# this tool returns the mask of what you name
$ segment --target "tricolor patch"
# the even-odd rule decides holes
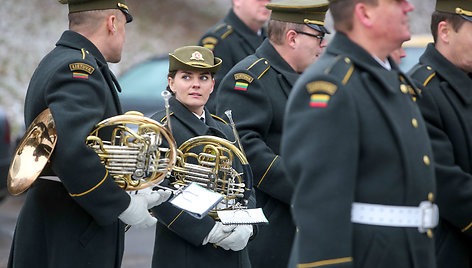
[[[312,107],[321,107],[323,108],[328,106],[328,103],[330,99],[330,97],[329,95],[321,94],[313,94],[312,96],[311,94],[310,105]]]
[[[247,91],[248,85],[248,83],[240,82],[236,82],[234,89],[238,90]]]
[[[89,75],[87,74],[74,72],[73,74],[73,78],[88,79]]]

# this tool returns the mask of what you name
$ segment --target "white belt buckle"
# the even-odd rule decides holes
[[[424,233],[431,229],[432,229],[438,225],[439,219],[439,213],[437,205],[432,203],[428,201],[422,201],[419,206],[419,208],[421,212],[421,224],[418,228],[418,229],[420,233]]]

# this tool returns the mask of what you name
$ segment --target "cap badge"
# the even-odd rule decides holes
[[[201,53],[197,51],[195,51],[192,55],[190,59],[191,60],[204,61],[203,57]]]
[[[124,4],[120,3],[116,4],[119,6],[117,7],[127,10],[129,10],[128,6]]]

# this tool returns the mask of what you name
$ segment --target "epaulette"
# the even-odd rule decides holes
[[[422,86],[426,86],[432,79],[436,74],[436,73],[431,66],[418,64],[412,69],[408,72],[408,74],[421,84],[419,85]]]
[[[215,27],[208,36],[205,36],[201,41],[201,42],[204,47],[209,49],[213,51],[217,44],[218,44],[219,40],[222,40],[229,36],[233,31],[232,26],[225,23],[223,23],[216,26]]]
[[[226,121],[219,117],[215,115],[211,114],[211,118],[212,116],[213,118],[222,122],[227,125],[229,125]]]
[[[324,73],[336,77],[341,78],[341,81],[344,86],[349,80],[354,70],[354,66],[352,62],[348,57],[338,56],[337,56],[334,61],[329,67],[325,69]]]
[[[270,67],[269,61],[264,58],[260,58],[250,65],[247,70],[254,74],[254,77],[256,77],[256,79],[260,79],[267,71]]]
[[[165,123],[163,122],[167,119],[167,115],[165,115],[160,121],[161,123]],[[174,114],[172,111],[169,115],[170,116]]]

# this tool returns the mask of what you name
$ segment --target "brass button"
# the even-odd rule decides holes
[[[434,200],[434,194],[433,193],[429,193],[428,196],[428,200],[431,202],[435,201]]]
[[[423,160],[425,164],[425,165],[429,166],[430,164],[430,158],[429,157],[425,155],[423,158]]]
[[[432,67],[428,66],[427,67],[426,66],[427,70],[432,70]]]
[[[402,93],[407,94],[408,93],[408,89],[406,85],[405,84],[401,84],[400,89]]]
[[[418,123],[417,119],[413,118],[412,120],[412,124],[414,128],[418,128]]]
[[[264,62],[267,66],[269,64],[268,61],[264,61]]]
[[[427,236],[432,239],[434,237],[433,233],[431,229],[430,228],[427,232]]]

